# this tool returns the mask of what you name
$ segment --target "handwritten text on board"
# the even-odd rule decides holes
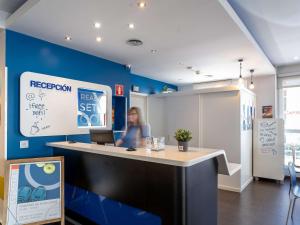
[[[277,125],[275,121],[263,121],[259,123],[259,131],[258,133],[259,137],[258,142],[260,150],[261,148],[261,153],[266,154],[278,155],[276,148],[277,132]]]

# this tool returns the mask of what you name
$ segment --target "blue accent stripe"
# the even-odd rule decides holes
[[[118,225],[122,224],[139,225],[161,225],[161,219],[157,216],[139,209],[134,208],[119,202],[114,201],[104,197],[77,187],[65,183],[65,206],[69,209],[90,220],[97,224],[106,225]]]

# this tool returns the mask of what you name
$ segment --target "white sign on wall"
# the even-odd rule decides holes
[[[253,175],[256,177],[260,177],[279,180],[283,180],[284,176],[284,123],[283,119],[263,119],[261,120],[256,120],[254,128],[254,138],[253,145],[254,143],[253,154]]]
[[[27,137],[80,134],[85,134],[89,132],[89,128],[111,129],[111,115],[112,91],[109,86],[63,78],[59,77],[29,72],[25,72],[21,75],[20,86],[20,129],[22,134]]]

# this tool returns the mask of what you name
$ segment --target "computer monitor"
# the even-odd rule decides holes
[[[111,144],[115,145],[114,134],[113,135],[113,130],[106,130],[94,129],[90,129],[90,132],[91,142],[94,142],[100,145]]]

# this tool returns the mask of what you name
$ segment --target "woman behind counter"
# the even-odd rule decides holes
[[[124,135],[116,142],[116,146],[118,146],[130,148],[144,147],[145,143],[145,138],[150,136],[149,135],[149,127],[145,125],[142,121],[140,109],[137,107],[131,107],[128,112],[128,124],[127,129]]]

